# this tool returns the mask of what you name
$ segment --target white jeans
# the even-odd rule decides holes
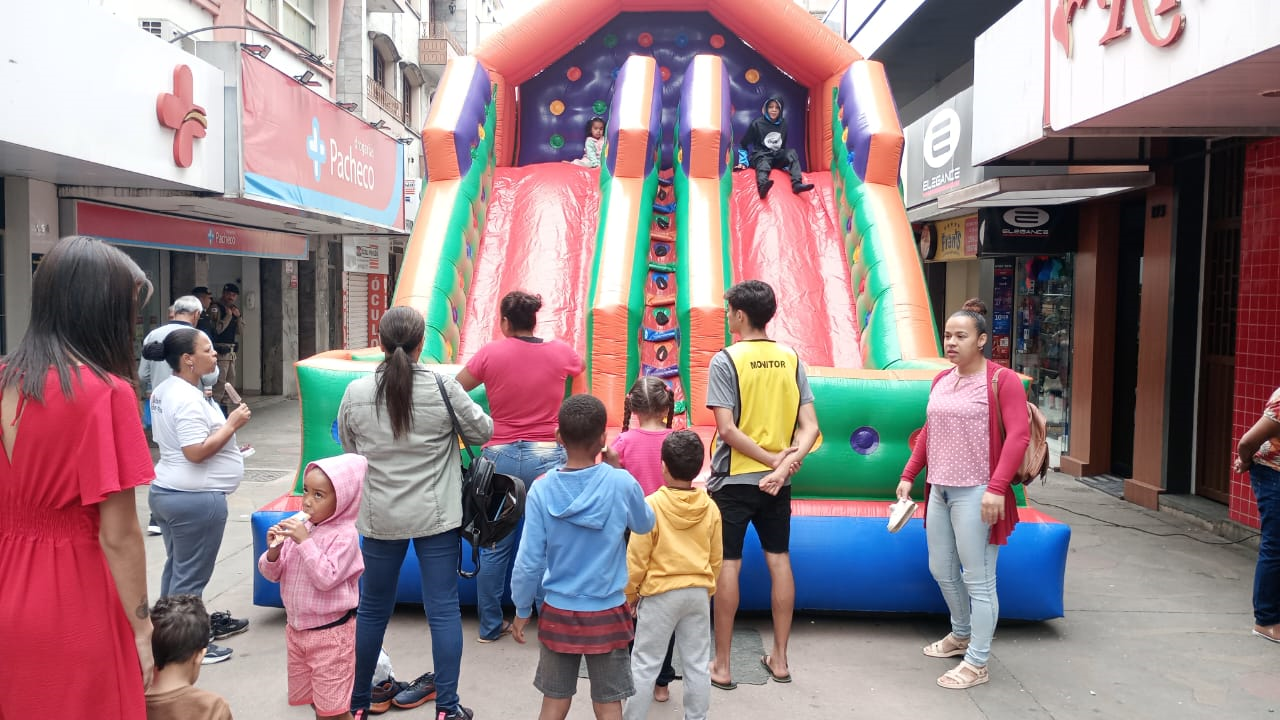
[[[624,702],[624,720],[644,720],[651,705],[654,685],[664,660],[673,631],[683,667],[683,703],[686,720],[706,720],[710,698],[710,679],[709,670],[711,639],[709,595],[705,588],[683,588],[640,599],[638,607],[635,639],[631,657],[632,678],[636,693]]]
[[[988,486],[958,487],[931,485],[926,531],[930,570],[939,587],[949,609],[953,634],[960,638],[970,637],[970,643],[964,659],[974,666],[983,667],[987,665],[999,611],[996,583],[996,566],[999,546],[989,543],[990,527],[981,520],[981,500]]]

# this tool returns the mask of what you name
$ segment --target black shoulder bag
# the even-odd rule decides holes
[[[493,488],[493,479],[495,472],[495,463],[484,455],[476,456],[463,437],[457,418],[448,395],[438,374],[433,373],[440,393],[450,418],[454,435],[469,457],[469,462],[462,467],[462,519],[461,534],[471,544],[473,563],[476,570],[469,573],[462,568],[460,555],[459,560],[459,575],[464,578],[473,578],[479,568],[481,546],[488,538],[484,527],[488,519],[486,511]]]

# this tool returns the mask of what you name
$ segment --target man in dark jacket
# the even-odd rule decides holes
[[[741,140],[740,146],[749,152],[749,164],[756,169],[758,191],[761,199],[765,198],[774,182],[769,176],[773,168],[785,169],[790,175],[793,194],[812,190],[813,185],[802,181],[799,157],[795,151],[787,147],[787,125],[782,115],[784,106],[781,96],[773,96],[767,100],[762,110],[762,115],[754,120]]]

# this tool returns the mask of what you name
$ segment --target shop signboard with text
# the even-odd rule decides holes
[[[920,229],[918,235],[919,248],[922,259],[926,261],[951,261],[973,259],[978,257],[980,241],[980,222],[977,213],[966,216],[940,220],[924,224]]]
[[[306,236],[212,223],[197,220],[81,201],[76,201],[76,232],[115,244],[192,252],[284,259],[305,259],[309,256]]]
[[[1123,127],[1135,124],[1133,115],[1108,118],[1106,114],[1280,46],[1280,3],[1275,0],[1235,0],[1219,3],[1202,0],[1027,0],[1045,3],[1048,70],[1047,122],[1051,129]],[[1197,106],[1192,102],[1181,108],[1163,106],[1157,115],[1139,116],[1141,126],[1156,118],[1160,127],[1232,126],[1241,120],[1214,116],[1212,101]],[[1223,83],[1237,83],[1248,78],[1224,78]],[[1259,86],[1254,92],[1273,88]]]
[[[404,229],[404,162],[402,145],[256,57],[242,52],[244,196],[399,230]]]
[[[1009,255],[1040,255],[1059,254],[1075,252],[1077,244],[1077,205],[1059,205],[1040,207],[1027,206],[998,208],[984,208],[979,214],[979,256],[986,257]]]
[[[905,200],[906,207],[914,208],[947,192],[973,184],[981,179],[980,171],[971,164],[971,150],[973,131],[973,88],[970,87],[942,104],[906,128],[905,161],[903,165]]]
[[[372,237],[344,236],[343,241],[343,268],[345,272],[381,274],[385,275],[389,273],[390,240],[386,238]]]

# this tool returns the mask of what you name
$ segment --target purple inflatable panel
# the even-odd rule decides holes
[[[480,137],[486,117],[486,109],[492,98],[492,85],[487,71],[477,63],[471,77],[464,104],[458,115],[459,121],[454,133],[454,142],[460,177],[466,177],[475,159],[475,153],[480,141]]]
[[[729,83],[734,139],[740,138],[771,94],[783,97],[789,147],[795,149],[805,164],[805,137],[808,90],[783,73],[706,12],[651,12],[647,13],[621,13],[593,35],[519,88],[521,107],[518,165],[562,161],[581,158],[588,120],[595,116],[609,118],[608,104],[623,63],[632,53],[654,56],[662,74],[662,168],[672,165],[673,132],[685,71],[695,54],[717,54],[723,58]]]
[[[661,100],[662,86],[659,69],[655,66],[654,71],[650,116],[648,120],[649,138],[646,147],[646,158],[642,177],[647,177],[652,170],[656,159],[657,144],[661,135],[662,105]],[[610,108],[606,127],[607,155],[605,162],[606,168],[611,176],[617,176],[616,167],[619,143],[618,135],[621,124],[618,119],[618,108]],[[616,88],[626,87],[630,69],[638,70],[640,65],[624,63],[618,74]]]
[[[692,99],[697,93],[710,91],[711,83],[719,83],[721,87],[721,97],[730,97],[730,85],[727,73],[720,73],[716,76],[699,76],[694,73],[694,66],[691,61],[683,77],[683,85],[679,112],[680,146],[685,149],[681,165],[687,177],[689,173],[692,153],[688,150],[692,147],[691,136],[692,123],[688,115]],[[732,126],[731,110],[726,104],[721,107],[721,133],[718,177],[723,177],[727,169],[725,149],[733,146],[733,137],[729,134]]]

